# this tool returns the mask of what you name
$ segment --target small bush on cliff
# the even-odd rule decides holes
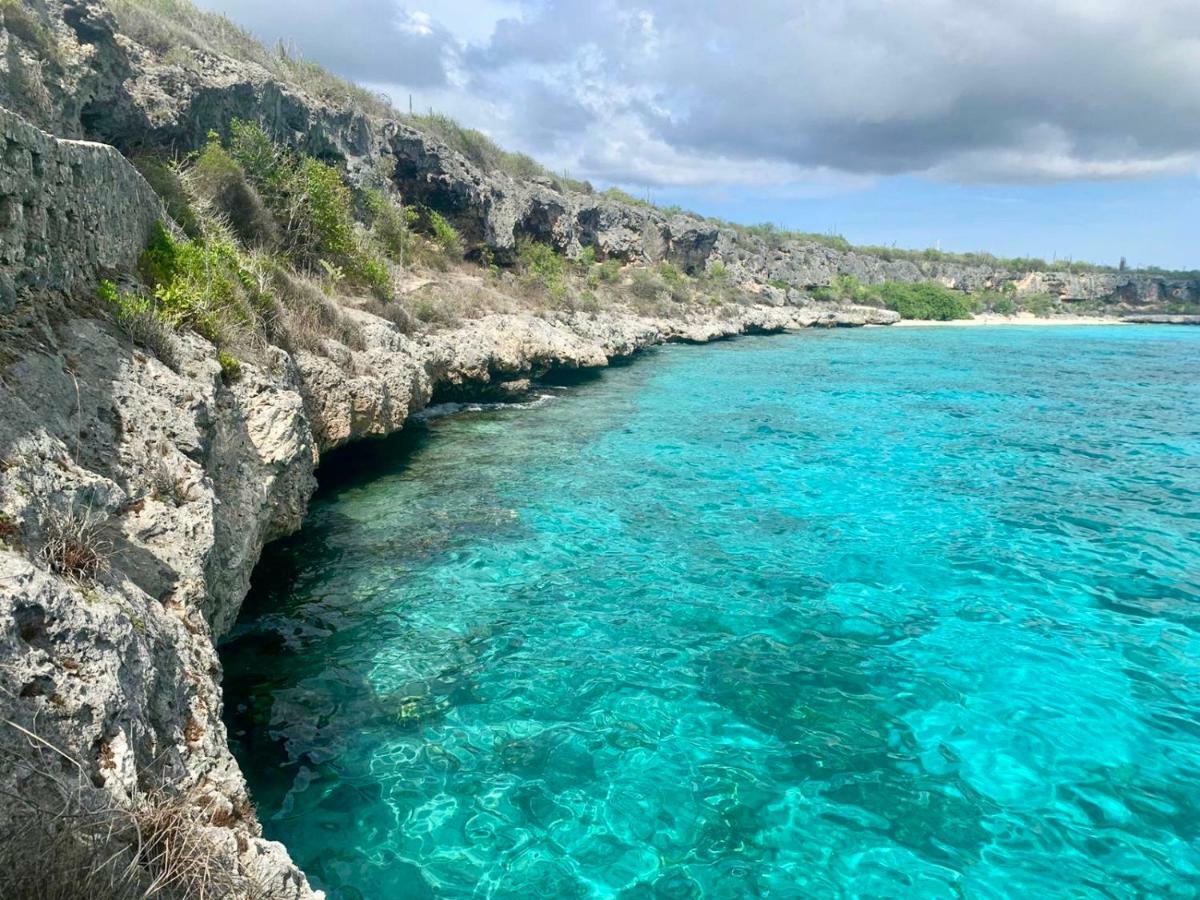
[[[818,288],[813,291],[813,298],[823,302],[840,302],[867,303],[878,300],[878,289],[864,284],[855,277],[848,274],[838,274],[829,285]]]
[[[979,298],[979,301],[985,305],[991,312],[1002,315],[1012,315],[1016,310],[1016,304],[1014,300],[1011,296],[1000,294],[1001,295],[988,296]]]
[[[245,298],[246,290],[254,281],[242,269],[242,259],[236,246],[231,242],[210,237],[202,241],[178,241],[162,231],[142,257],[141,271],[153,287],[160,315],[174,327],[189,327],[214,343],[220,344],[227,335],[227,327],[245,327],[253,324],[253,318]]]
[[[222,145],[215,134],[210,134],[208,142],[187,168],[185,176],[190,190],[211,204],[217,213],[221,214],[243,244],[273,247],[278,243],[278,232],[272,215],[260,193],[249,181],[243,168]]]
[[[226,835],[212,828],[221,816],[202,787],[184,791],[163,789],[135,791],[130,799],[119,804],[108,791],[95,788],[86,765],[39,731],[38,719],[10,704],[12,711],[0,720],[0,754],[20,788],[6,812],[4,841],[0,841],[0,897],[24,900],[214,900],[218,898],[262,898],[268,891],[254,878],[239,874],[231,864]]]
[[[422,214],[427,223],[434,241],[443,252],[450,256],[462,256],[462,240],[456,228],[442,215],[433,209],[425,209]]]
[[[360,328],[311,280],[276,265],[271,271],[272,284],[283,308],[282,321],[282,336],[287,347],[293,350],[301,349],[313,352],[320,352],[323,340],[332,339],[354,350],[364,349],[365,345]],[[394,304],[376,302],[389,308]]]
[[[151,352],[162,362],[172,368],[178,367],[176,341],[170,323],[164,320],[153,300],[141,293],[119,290],[113,282],[105,280],[100,283],[97,293],[112,311],[117,324],[122,328],[133,343],[143,346]]]
[[[521,269],[527,278],[540,285],[556,300],[563,300],[568,293],[566,260],[547,244],[522,238],[518,243],[518,261]]]
[[[1021,299],[1021,303],[1026,310],[1039,317],[1049,317],[1054,313],[1057,305],[1055,298],[1048,294],[1034,294]]]
[[[200,225],[177,166],[173,163],[148,155],[134,156],[131,161],[162,200],[169,215],[191,239],[200,235]]]
[[[144,281],[152,287],[169,281],[175,274],[177,263],[177,242],[170,232],[160,223],[156,223],[146,248],[138,259],[138,271]]]
[[[670,262],[664,260],[657,266],[657,272],[673,302],[686,303],[692,299],[691,280],[680,269]]]
[[[365,190],[363,194],[363,201],[372,235],[376,243],[387,257],[402,266],[413,257],[415,240],[411,228],[418,218],[417,211],[410,207],[404,207],[380,190]]]
[[[203,238],[195,241],[176,238],[160,226],[138,264],[141,275],[153,291],[153,308],[158,319],[175,329],[190,328],[216,345],[247,347],[272,334],[277,314],[277,300],[271,290],[267,258],[242,251],[233,235],[217,221],[205,221]]]
[[[289,204],[287,210],[291,253],[298,262],[314,262],[321,257],[347,261],[355,256],[354,227],[351,193],[337,170],[315,159],[303,158],[287,178],[285,191]]]
[[[615,186],[607,189],[601,192],[600,196],[613,201],[627,205],[650,208],[653,205],[646,199],[636,197],[621,189]]]
[[[241,378],[242,372],[241,362],[234,356],[227,351],[221,349],[218,353],[217,359],[221,369],[223,382],[228,385],[236,382]]]

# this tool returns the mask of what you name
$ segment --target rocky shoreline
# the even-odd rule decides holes
[[[170,794],[178,817],[203,843],[229,894],[295,900],[317,896],[281,845],[264,840],[222,724],[218,640],[233,625],[264,545],[301,527],[321,454],[348,443],[394,433],[434,399],[512,395],[549,370],[599,367],[662,342],[697,342],[802,328],[893,324],[895,312],[813,300],[810,290],[848,274],[865,282],[935,280],[964,291],[1001,286],[1081,300],[1115,296],[1132,311],[1157,302],[1200,298],[1200,281],[1144,274],[1011,273],[981,266],[891,260],[794,240],[778,246],[705,220],[480,169],[441,142],[406,125],[306,94],[257,65],[204,50],[183,51],[187,66],[120,32],[107,6],[92,0],[44,0],[38,26],[0,30],[0,129],[6,141],[0,164],[0,562],[0,789],[23,803],[0,803],[0,834],[10,838],[32,821],[55,815],[65,782],[88,810],[130,810]],[[468,239],[503,263],[521,237],[543,241],[568,258],[592,247],[600,257],[643,267],[669,262],[690,277],[721,269],[750,300],[658,317],[624,309],[488,312],[439,329],[406,330],[351,303],[338,307],[357,339],[318,335],[307,349],[262,340],[232,373],[213,344],[187,329],[172,334],[169,355],[136,343],[93,298],[99,278],[129,278],[157,223],[170,220],[161,199],[127,159],[144,152],[187,153],[235,117],[261,122],[290,145],[336,165],[358,184],[379,184],[451,216]],[[85,543],[91,556],[70,564],[47,549]]]
[[[1122,321],[1131,324],[1159,324],[1182,325],[1200,325],[1200,315],[1151,314],[1123,316]]]

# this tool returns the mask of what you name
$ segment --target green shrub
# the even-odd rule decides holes
[[[1000,295],[991,300],[990,307],[991,311],[1000,315],[1012,315],[1016,310],[1016,305],[1012,297],[1004,295]]]
[[[652,207],[653,205],[647,200],[636,197],[621,189],[615,186],[608,188],[599,195],[610,200],[628,205],[643,207]]]
[[[879,289],[866,285],[852,275],[843,273],[835,276],[830,285],[821,287],[813,291],[813,298],[823,302],[841,302],[868,303],[878,299]]]
[[[175,274],[177,263],[177,243],[160,221],[155,225],[147,246],[139,258],[138,271],[144,281],[152,287],[169,282]]]
[[[391,299],[393,295],[393,284],[391,270],[386,262],[376,251],[369,241],[362,241],[355,257],[358,272],[365,285],[376,298],[386,301]]]
[[[161,316],[155,302],[143,294],[135,292],[120,291],[114,283],[108,280],[102,280],[97,290],[98,295],[112,311],[116,321],[132,342],[148,349],[163,363],[173,368],[178,366],[175,340],[170,323]]]
[[[1048,317],[1052,315],[1056,309],[1057,303],[1056,299],[1050,295],[1046,294],[1034,294],[1022,299],[1022,305],[1030,312],[1036,316],[1041,317]]]
[[[242,364],[237,358],[225,350],[218,351],[217,359],[221,369],[223,381],[227,384],[231,384],[239,380],[242,374]]]
[[[672,300],[681,303],[686,303],[691,299],[690,280],[675,265],[668,261],[661,261],[657,268],[657,272]]]
[[[615,259],[607,259],[599,264],[598,269],[599,281],[606,283],[615,283],[620,279],[621,271],[621,263]]]
[[[886,282],[873,290],[887,307],[897,312],[905,319],[936,320],[968,319],[973,316],[966,296],[935,283],[911,284],[895,282]]]
[[[326,164],[311,158],[303,158],[295,169],[287,186],[287,192],[294,208],[292,218],[293,238],[296,250],[302,261],[314,261],[321,257],[343,260],[352,256],[355,251],[351,192],[337,170]]]
[[[720,260],[709,262],[705,272],[705,277],[709,280],[714,282],[721,283],[728,281],[730,273],[725,265]]]
[[[252,184],[240,163],[223,147],[216,134],[210,134],[208,142],[186,168],[184,177],[192,193],[210,203],[225,219],[243,243],[270,247],[277,243],[277,230],[272,214],[256,187]]]
[[[518,243],[518,260],[521,270],[528,276],[541,284],[553,298],[560,300],[566,296],[568,289],[566,278],[567,260],[547,244],[523,238]]]
[[[264,324],[264,315],[273,309],[274,302],[254,259],[244,254],[230,236],[212,225],[202,240],[177,240],[160,225],[139,262],[139,271],[153,290],[156,315],[173,328],[190,328],[214,343],[220,344],[241,332],[260,330]]]
[[[675,265],[665,260],[660,262],[657,268],[659,276],[669,285],[678,285],[684,283],[685,276]]]
[[[258,123],[233,118],[230,123],[228,144],[229,152],[249,178],[266,193],[278,194],[295,163],[287,152],[274,142]],[[210,134],[209,139],[210,145],[217,135]]]
[[[452,256],[460,256],[462,252],[461,238],[458,232],[443,215],[432,209],[425,209],[425,215],[434,241],[445,254]]]
[[[363,194],[364,204],[373,238],[387,257],[402,265],[413,255],[413,241],[411,227],[417,218],[417,211],[411,207],[405,208],[381,191],[368,189]]]
[[[276,144],[258,124],[235,119],[231,124],[227,151],[213,136],[194,164],[198,184],[246,185],[253,200],[260,196],[272,215],[281,235],[279,243],[286,257],[303,269],[340,270],[347,278],[384,300],[392,294],[391,275],[383,258],[391,249],[402,255],[407,226],[402,212],[376,191],[364,203],[380,229],[365,238],[359,233],[354,215],[353,194],[338,170],[314,158],[299,156]],[[234,210],[225,209],[239,236],[246,240],[262,234],[263,228],[237,227],[257,214],[252,201]]]

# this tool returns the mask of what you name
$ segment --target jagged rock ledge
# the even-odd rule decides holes
[[[1134,324],[1163,324],[1186,325],[1200,325],[1200,315],[1174,314],[1139,314],[1122,317],[1122,321]]]

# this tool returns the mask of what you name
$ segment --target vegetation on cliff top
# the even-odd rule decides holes
[[[486,278],[468,293],[420,289],[401,294],[396,281],[421,269],[448,271],[463,259],[463,238],[446,218],[431,208],[404,206],[388,189],[352,187],[336,168],[276,143],[259,124],[233,120],[225,137],[212,133],[202,148],[177,165],[153,158],[138,159],[179,228],[158,227],[139,262],[140,286],[103,281],[98,293],[129,337],[172,367],[178,359],[177,331],[192,330],[217,346],[223,376],[229,383],[241,376],[241,360],[259,359],[267,344],[324,353],[328,339],[355,350],[365,346],[346,304],[383,317],[405,330],[456,325],[462,318],[505,310],[515,296],[525,309],[589,311],[616,304],[645,315],[669,317],[690,306],[715,307],[752,299],[717,266],[705,276],[693,279],[668,263],[624,271],[617,260],[599,260],[590,246],[571,261],[547,244],[522,239],[514,271],[501,270],[482,249]]]

